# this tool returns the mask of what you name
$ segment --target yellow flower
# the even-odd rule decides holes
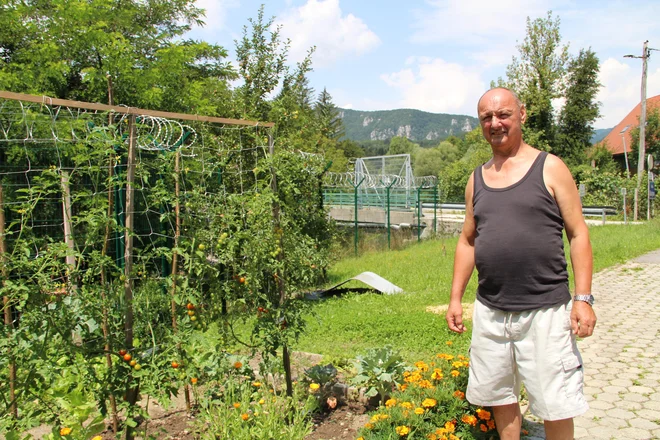
[[[385,406],[388,408],[395,406],[397,402],[396,399],[390,398],[392,399],[388,399],[385,403]]]
[[[400,386],[399,384],[399,389],[402,391],[404,391],[408,388],[408,384],[401,384]]]
[[[445,432],[451,433],[455,432],[455,425],[453,422],[449,421],[445,423],[445,427],[443,428],[447,431]]]
[[[65,436],[69,435],[72,431],[72,429],[68,427],[64,427],[60,429],[60,434],[61,436]]]
[[[424,372],[428,371],[429,367],[428,366],[425,362],[421,361],[419,361],[414,364],[417,369],[423,372]]]
[[[412,403],[410,402],[404,402],[400,404],[400,406],[406,409],[412,409],[413,407]]]
[[[452,376],[455,377],[459,376],[460,374],[460,372],[456,370],[452,370],[451,373]]]
[[[355,440],[364,440],[364,437],[360,436],[362,437],[359,437]]]
[[[249,414],[245,413],[244,413],[240,415],[242,416],[241,417],[243,421],[247,421],[249,418]]]
[[[418,385],[419,385],[420,388],[433,389],[434,387],[430,381],[426,380],[421,380]]]
[[[102,437],[103,436],[98,435],[96,436],[95,436],[90,440],[103,440]]]
[[[397,426],[395,429],[396,433],[400,436],[405,436],[409,434],[410,430],[410,428],[404,425],[400,426]]]
[[[239,402],[235,402],[234,404],[233,402],[233,407],[237,409],[240,408],[241,404]]]
[[[452,341],[446,341],[446,345],[450,346],[454,343]]]
[[[436,368],[431,375],[431,378],[434,380],[440,380],[444,378],[443,374],[441,370]]]
[[[435,356],[441,359],[447,360],[451,360],[455,357],[452,355],[446,354],[444,353],[440,353],[442,354],[438,354]]]
[[[386,414],[376,414],[371,418],[370,422],[373,423],[377,423],[378,421],[385,420],[390,416]]]
[[[320,385],[316,383],[312,383],[309,385],[309,389],[313,392],[319,391]]]
[[[459,440],[461,439],[453,434],[451,434],[450,433],[449,440]]]
[[[476,426],[477,420],[477,418],[476,417],[472,415],[464,414],[461,419],[463,422],[471,426]]]
[[[462,361],[454,361],[452,364],[453,367],[455,368],[459,368],[463,366],[464,365]]]
[[[476,410],[477,416],[482,420],[490,420],[491,416],[491,412],[487,411],[480,408]]]
[[[373,430],[373,424],[371,423],[366,423],[364,427],[367,429],[371,430],[372,428]]]
[[[422,406],[426,408],[430,408],[436,406],[437,402],[437,400],[431,398],[427,398],[423,400],[422,405]]]
[[[260,399],[258,403],[263,405],[265,402],[265,400],[264,399]]]
[[[423,408],[419,407],[414,410],[415,414],[420,415],[424,414],[425,410]]]
[[[243,365],[240,361],[236,361],[234,364],[234,368],[236,369],[240,369]]]
[[[261,385],[261,383],[257,381],[256,381],[251,384],[255,387],[260,387]]]

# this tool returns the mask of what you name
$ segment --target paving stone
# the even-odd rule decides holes
[[[610,417],[626,420],[629,420],[635,417],[635,415],[633,412],[629,411],[619,408],[616,408],[608,410],[605,411],[607,416]]]
[[[660,426],[659,424],[649,420],[642,418],[633,418],[628,421],[632,428],[633,427],[648,430],[653,430],[659,428]]]
[[[634,440],[632,439],[646,440],[651,439],[652,433],[648,430],[636,428],[626,428],[617,431],[615,438],[618,439],[627,439]]]

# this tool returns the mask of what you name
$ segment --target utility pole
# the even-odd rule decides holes
[[[638,160],[637,181],[637,185],[635,193],[635,197],[634,220],[637,221],[639,198],[639,190],[641,185],[642,177],[644,173],[645,149],[645,136],[646,114],[646,91],[647,69],[647,61],[650,55],[651,50],[658,50],[656,49],[648,49],[648,40],[646,40],[643,45],[643,51],[642,56],[626,55],[623,57],[630,58],[641,58],[643,62],[642,67],[641,98],[641,107],[639,131],[639,151]]]

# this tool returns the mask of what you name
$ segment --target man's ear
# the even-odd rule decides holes
[[[523,125],[526,121],[527,114],[525,105],[523,103],[520,108],[520,116],[521,122]]]

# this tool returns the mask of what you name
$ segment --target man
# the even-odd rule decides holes
[[[473,319],[470,372],[466,398],[473,404],[492,407],[498,431],[503,440],[519,440],[522,418],[518,401],[521,382],[525,385],[532,413],[543,418],[547,440],[572,440],[574,431],[573,418],[587,411],[588,406],[582,392],[582,362],[576,344],[576,337],[591,337],[596,321],[591,293],[592,253],[588,230],[583,218],[578,192],[569,170],[559,158],[537,150],[523,141],[521,128],[527,116],[525,107],[514,93],[504,88],[495,88],[485,93],[478,102],[478,114],[483,135],[492,147],[493,158],[471,174],[465,191],[466,207],[465,222],[456,249],[451,296],[446,318],[450,330],[464,333],[461,300],[475,266],[480,277]],[[573,266],[576,296],[571,298],[563,246],[562,233],[564,227],[570,244],[570,255]]]

